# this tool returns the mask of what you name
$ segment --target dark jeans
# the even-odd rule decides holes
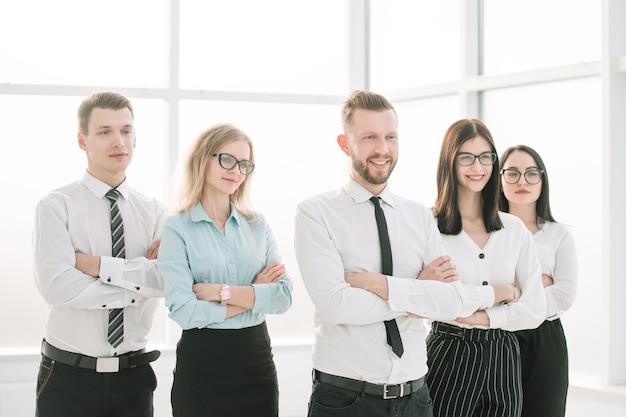
[[[319,382],[314,380],[312,394],[310,398],[308,416],[313,417],[427,417],[433,417],[432,405],[427,384],[415,392],[402,398],[392,399],[385,399]]]
[[[153,393],[157,385],[156,377],[150,365],[146,365],[127,369],[114,373],[98,373],[94,370],[84,369],[62,364],[42,356],[37,382],[36,417],[153,417]]]

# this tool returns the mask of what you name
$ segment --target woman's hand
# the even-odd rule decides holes
[[[494,303],[512,303],[517,302],[520,298],[522,294],[521,290],[513,284],[497,284],[493,286],[495,297]]]
[[[554,281],[552,277],[546,274],[542,274],[542,280],[543,286],[544,288],[550,286],[554,285]]]
[[[207,283],[197,283],[192,285],[192,289],[198,300],[213,301],[220,301],[220,295],[219,295],[222,285],[223,284]]]
[[[460,324],[474,325],[478,325],[482,326],[489,327],[490,321],[488,314],[484,310],[480,310],[475,312],[471,315],[465,318],[461,317],[456,318],[455,321]]]
[[[284,264],[279,264],[278,262],[274,261],[263,269],[254,279],[252,283],[255,284],[273,283],[277,282],[281,280],[285,277],[286,273],[286,269]]]

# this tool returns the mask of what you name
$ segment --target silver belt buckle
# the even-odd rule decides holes
[[[384,384],[383,387],[383,399],[391,399],[400,398],[404,396],[404,384]],[[399,386],[400,391],[399,395],[389,395],[388,390],[389,386],[397,386],[395,385]]]
[[[119,357],[111,357],[109,358],[96,358],[96,372],[101,373],[110,373],[119,372]]]

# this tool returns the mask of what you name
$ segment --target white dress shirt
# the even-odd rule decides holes
[[[578,269],[577,253],[573,236],[565,225],[553,222],[545,222],[542,228],[533,235],[537,247],[542,273],[549,275],[554,281],[553,285],[544,288],[546,296],[547,308],[547,320],[554,320],[573,305],[577,291]]]
[[[163,282],[157,273],[156,260],[149,260],[145,257],[150,246],[158,239],[166,211],[164,206],[152,198],[146,197],[128,186],[126,181],[117,188],[121,195],[118,204],[123,220],[126,259],[111,257],[110,202],[104,195],[112,188],[86,173],[82,179],[52,192],[42,199],[36,207],[33,238],[34,275],[36,285],[50,308],[44,339],[57,348],[94,357],[106,357],[144,348],[159,301],[155,297],[163,297]],[[124,307],[124,342],[114,349],[107,340],[108,309]],[[75,268],[75,252],[101,256],[100,278],[93,278]]]
[[[483,248],[479,247],[463,229],[458,235],[442,235],[442,239],[448,255],[452,257],[452,262],[456,264],[462,283],[475,286],[514,283],[521,289],[522,295],[518,301],[510,304],[500,304],[486,309],[490,322],[490,328],[499,328],[510,331],[536,328],[545,320],[546,304],[541,277],[541,270],[534,241],[531,234],[520,219],[512,215],[501,212],[499,214],[504,227],[498,231],[492,232]],[[484,328],[484,326],[471,326],[448,322],[463,327],[475,327]]]
[[[492,287],[473,287],[415,279],[424,266],[444,254],[441,238],[430,210],[418,203],[391,194],[388,186],[380,195],[387,222],[393,258],[393,277],[388,276],[389,302],[366,290],[350,287],[345,280],[345,272],[381,272],[381,259],[380,246],[373,204],[369,200],[372,194],[351,179],[343,188],[309,198],[298,205],[295,223],[295,252],[305,287],[316,308],[315,317],[315,341],[313,351],[313,364],[316,369],[331,374],[376,383],[399,383],[420,378],[427,373],[424,319],[409,317],[409,312],[425,317],[440,319],[452,319],[492,305],[495,300]],[[383,321],[396,318],[404,346],[403,358],[398,358],[387,344]]]

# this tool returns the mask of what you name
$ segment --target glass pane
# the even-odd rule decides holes
[[[539,0],[484,0],[484,73],[488,75],[530,70],[599,60],[601,56],[601,2],[594,0],[553,0],[549,1]]]
[[[599,350],[598,341],[606,340],[597,323],[597,317],[590,315],[588,311],[600,311],[604,307],[600,304],[602,286],[597,275],[597,265],[602,263],[601,241],[602,237],[602,188],[598,185],[603,183],[601,82],[599,78],[586,79],[499,90],[484,93],[484,118],[492,133],[500,154],[509,146],[521,143],[531,146],[542,156],[549,172],[551,208],[557,221],[570,225],[575,238],[579,257],[579,285],[577,298],[573,308],[562,316],[567,338],[570,358],[570,371],[597,376],[603,367],[599,356],[587,353]],[[583,166],[587,175],[576,175]]]
[[[312,2],[296,2],[288,0],[270,0],[266,1],[246,0],[219,1],[187,0],[181,3],[180,67],[180,86],[187,89],[223,90],[256,92],[322,94],[342,94],[348,87],[348,1],[321,0]]]
[[[87,85],[142,87],[165,87],[167,65],[166,0],[140,0],[130,1],[120,0],[94,1],[72,0],[44,1],[40,0],[0,1],[0,54],[2,61],[0,68],[0,83]]]
[[[302,200],[314,194],[337,188],[347,179],[349,160],[336,144],[336,138],[340,131],[340,105],[314,105],[238,102],[217,102],[183,101],[180,107],[180,144],[181,148],[179,161],[183,160],[192,142],[201,131],[217,123],[231,123],[243,130],[251,137],[255,145],[256,167],[252,184],[252,203],[258,211],[266,216],[275,234],[282,258],[295,282],[293,306],[286,314],[268,316],[268,321],[273,337],[299,337],[310,338],[313,334],[313,306],[301,281],[293,247],[293,227],[296,205]]]
[[[0,239],[0,270],[4,271],[1,278],[3,289],[0,293],[0,305],[8,311],[14,311],[12,315],[0,315],[0,338],[3,347],[38,346],[41,342],[44,325],[47,319],[47,306],[34,285],[31,254],[31,237],[35,204],[48,192],[79,179],[86,168],[85,156],[78,146],[77,139],[76,112],[83,97],[21,96],[0,95],[0,114],[10,115],[3,122],[3,129],[7,138],[0,153],[0,174],[1,188],[5,195],[9,195],[14,204],[3,206],[0,227],[7,239]],[[136,116],[137,150],[128,173],[130,184],[145,194],[161,198],[165,185],[162,160],[163,156],[164,130],[161,126],[150,124],[149,120],[163,120],[163,102],[156,100],[136,100],[132,99]],[[24,303],[23,297],[15,297],[15,294],[29,294],[30,303]],[[150,146],[143,145],[150,137]],[[154,327],[159,326],[159,318]]]
[[[459,112],[460,106],[458,96],[444,97],[399,103],[394,105],[398,114],[399,122],[399,128],[400,150],[398,162],[390,181],[393,191],[398,194],[418,201],[428,207],[433,207],[436,196],[436,170],[442,141],[446,128],[459,118]]]
[[[459,80],[460,70],[459,54],[460,43],[460,4],[456,1],[372,0],[371,5],[371,31],[370,42],[371,46],[370,65],[371,77],[370,84],[373,91],[391,91],[437,83]]]

